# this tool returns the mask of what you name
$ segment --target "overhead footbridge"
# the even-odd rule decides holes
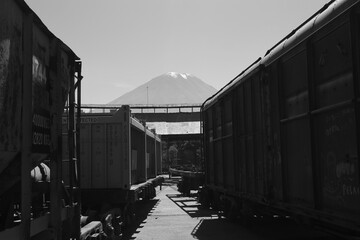
[[[129,105],[132,113],[134,117],[143,121],[148,122],[187,122],[200,121],[200,113],[201,103],[196,104],[137,104]],[[112,111],[119,109],[122,105],[100,104],[83,104],[82,109],[91,113],[104,113]]]

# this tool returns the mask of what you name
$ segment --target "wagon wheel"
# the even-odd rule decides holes
[[[134,208],[132,203],[127,203],[129,204],[126,204],[123,210],[122,215],[123,223],[125,228],[129,226],[130,226],[134,219],[135,214],[134,212]]]
[[[229,200],[226,200],[223,207],[224,213],[225,218],[231,221],[235,221],[238,215],[238,208],[236,202],[233,202]]]

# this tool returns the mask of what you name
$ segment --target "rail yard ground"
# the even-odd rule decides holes
[[[232,222],[218,215],[221,215],[214,210],[202,209],[196,198],[195,192],[189,197],[185,197],[178,192],[176,185],[178,178],[171,178],[165,177],[166,180],[161,189],[157,186],[157,196],[153,199],[149,201],[141,201],[136,204],[136,211],[133,224],[125,230],[123,237],[126,240],[132,239],[143,240],[149,240],[153,239],[160,240],[179,240],[196,239],[205,240],[232,239],[253,240],[276,239],[300,239],[323,240],[333,240],[338,238],[308,226],[299,225],[290,219],[278,218],[269,219],[255,218],[245,226],[239,220]]]

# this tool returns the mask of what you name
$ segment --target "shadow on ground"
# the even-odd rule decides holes
[[[190,216],[190,217],[199,219],[199,223],[194,228],[191,234],[195,239],[203,240],[232,239],[247,239],[251,240],[258,239],[295,240],[334,240],[338,238],[316,229],[310,226],[306,226],[298,224],[291,219],[279,217],[270,217],[266,218],[257,216],[254,216],[246,221],[239,219],[232,221],[230,221],[225,218],[217,211],[210,209],[203,209],[196,199],[196,193],[188,197],[179,194],[174,194],[170,195],[167,195],[173,202]]]
[[[134,208],[135,206],[135,215],[133,220],[130,226],[126,227],[123,234],[122,240],[129,240],[134,239],[136,238],[132,236],[136,233],[139,233],[141,229],[146,222],[146,220],[149,214],[151,214],[156,207],[159,201],[160,200],[154,199],[151,200],[143,201],[136,202]]]
[[[230,222],[222,218],[217,219],[201,219],[197,226],[193,229],[192,236],[197,239],[202,240],[210,240],[221,239],[225,235],[227,239],[231,239],[266,240],[335,240],[339,238],[328,234],[317,230],[309,226],[305,226],[299,225],[292,221],[287,219],[260,220],[255,220],[250,224],[245,226],[239,222]]]
[[[195,218],[217,218],[219,217],[217,211],[216,211],[209,209],[205,209],[200,206],[202,205],[198,203],[196,197],[196,193],[194,193],[189,196],[185,196],[179,193],[180,194],[168,194],[167,197],[172,200],[175,204],[188,214],[190,217]]]

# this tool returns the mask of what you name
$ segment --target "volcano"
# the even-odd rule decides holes
[[[190,74],[173,72],[168,72],[152,79],[144,84],[108,103],[111,104],[117,104],[121,105],[130,104],[149,104],[153,105],[160,104],[202,104],[207,99],[218,91],[213,87],[207,84],[198,78]]]

